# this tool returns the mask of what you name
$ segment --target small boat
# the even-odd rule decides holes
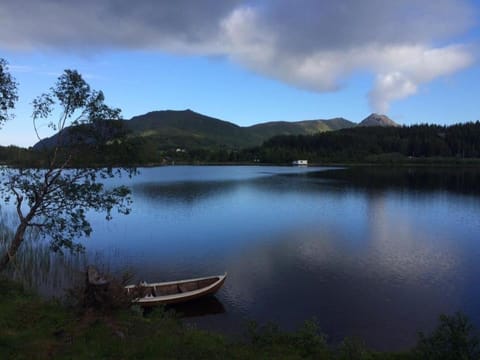
[[[124,286],[128,294],[137,295],[132,302],[143,307],[149,307],[164,304],[176,304],[196,299],[208,295],[213,294],[222,286],[226,279],[227,273],[222,275],[175,281],[156,283],[150,283],[142,282],[138,285],[130,285]]]

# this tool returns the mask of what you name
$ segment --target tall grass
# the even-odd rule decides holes
[[[66,288],[70,287],[74,284],[83,279],[83,272],[88,261],[86,254],[63,253],[63,254],[52,252],[48,240],[41,237],[35,229],[29,229],[19,250],[11,262],[3,275],[10,279],[17,281],[45,296],[61,296]],[[0,255],[7,251],[9,245],[13,238],[14,232],[18,222],[14,213],[6,209],[0,208]]]
[[[9,265],[3,276],[20,283],[45,297],[60,297],[64,295],[66,289],[72,288],[85,280],[85,272],[87,265],[95,265],[101,273],[116,276],[124,275],[125,273],[134,274],[134,270],[120,266],[122,255],[112,248],[108,253],[96,251],[89,251],[78,253],[73,253],[68,251],[63,253],[53,252],[49,244],[49,239],[44,238],[34,229],[29,229],[19,250]],[[13,238],[15,229],[19,223],[13,210],[0,207],[0,255],[4,254]]]

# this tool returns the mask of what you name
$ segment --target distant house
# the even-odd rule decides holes
[[[308,160],[294,160],[292,163],[293,166],[308,166]]]

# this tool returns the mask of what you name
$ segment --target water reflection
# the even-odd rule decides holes
[[[257,178],[241,180],[237,179],[233,179],[220,181],[186,181],[162,183],[163,182],[151,182],[135,184],[132,187],[133,193],[144,201],[149,203],[160,202],[164,204],[184,205],[189,206],[199,202],[210,200],[211,198],[220,197],[245,189],[254,189],[260,192],[271,192],[279,194],[284,194],[287,192],[307,192],[320,190],[317,185],[320,181],[316,181],[311,178],[306,176],[306,173],[294,174],[269,174],[261,172],[262,176]]]
[[[348,230],[330,229],[323,226],[307,231],[297,231],[285,235],[274,243],[249,249],[230,260],[229,270],[232,274],[224,295],[225,301],[237,311],[241,311],[243,317],[269,321],[273,320],[288,328],[299,326],[302,321],[315,316],[323,329],[327,331],[333,340],[338,340],[348,335],[353,336],[361,333],[366,340],[377,347],[392,348],[411,345],[415,340],[416,332],[411,330],[412,322],[421,327],[430,326],[431,315],[444,311],[451,306],[455,309],[455,289],[448,289],[452,284],[452,279],[459,270],[457,258],[448,249],[431,247],[413,246],[408,233],[385,237],[374,228],[369,231],[373,238],[366,234],[361,248],[350,241],[351,237]]]
[[[133,185],[132,189],[136,196],[147,202],[160,202],[164,204],[172,203],[176,205],[180,204],[188,206],[198,202],[204,201],[212,197],[221,196],[228,192],[235,191],[235,188],[239,186],[239,182],[233,181],[217,181],[195,182],[179,182],[163,184],[153,182]]]
[[[328,171],[311,174],[311,176],[343,182],[345,186],[361,189],[372,190],[376,191],[383,190],[406,190],[410,192],[415,191],[422,193],[436,191],[447,191],[451,193],[467,194],[471,194],[475,195],[480,194],[480,172],[478,168],[474,167],[440,167],[356,167],[332,171]]]
[[[167,311],[171,309],[175,311],[181,318],[193,318],[200,317],[208,315],[213,315],[224,314],[226,311],[224,305],[214,296],[205,296],[207,297],[200,298],[190,302],[167,306],[166,309]]]
[[[183,309],[184,314],[195,314],[191,320],[202,327],[234,333],[243,332],[245,320],[274,321],[289,329],[299,326],[305,320],[316,316],[322,328],[334,341],[348,335],[364,337],[368,345],[381,349],[402,349],[415,343],[417,331],[427,331],[435,325],[439,314],[464,310],[476,325],[480,327],[480,281],[477,275],[480,271],[478,235],[480,231],[480,171],[474,169],[364,168],[318,172],[312,169],[245,167],[170,167],[145,169],[139,177],[129,180],[133,188],[134,206],[132,214],[106,223],[102,216],[90,215],[94,231],[92,238],[83,240],[90,253],[102,254],[101,259],[113,272],[131,266],[138,280],[163,281],[229,272],[228,280],[217,295],[218,303]],[[199,316],[203,311],[210,315]]]
[[[474,260],[479,253],[480,247],[476,241],[480,228],[479,224],[478,172],[469,169],[443,172],[430,169],[357,169],[310,173],[260,172],[256,169],[235,169],[234,176],[228,177],[223,168],[219,181],[212,180],[212,168],[199,168],[200,174],[190,180],[151,181],[151,177],[158,179],[161,172],[146,174],[134,187],[135,210],[132,215],[123,219],[121,233],[114,228],[102,234],[97,231],[101,245],[119,248],[119,253],[128,253],[130,262],[141,278],[153,281],[192,277],[228,271],[230,277],[217,297],[224,305],[226,313],[211,317],[195,318],[195,322],[202,326],[234,333],[242,331],[245,320],[275,321],[285,328],[294,328],[313,316],[334,341],[348,335],[363,336],[369,345],[384,349],[398,349],[413,345],[418,330],[428,331],[436,322],[439,313],[466,310],[474,322],[480,325],[480,312],[472,299],[480,285],[474,275],[480,268]],[[108,243],[104,240],[113,230],[117,240]],[[248,172],[240,176],[239,170]]]

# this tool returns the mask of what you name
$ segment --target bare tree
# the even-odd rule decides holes
[[[32,117],[35,131],[39,139],[38,124],[42,121],[47,121],[49,126],[57,132],[54,141],[42,147],[36,156],[40,156],[42,165],[37,167],[28,166],[2,167],[0,177],[0,197],[7,203],[13,204],[18,218],[18,223],[12,240],[0,257],[0,271],[4,270],[15,255],[23,242],[27,229],[36,229],[41,237],[49,241],[53,251],[61,251],[65,249],[78,252],[84,248],[77,240],[79,237],[91,235],[92,229],[86,215],[89,210],[105,213],[107,219],[111,219],[111,214],[114,209],[123,214],[129,214],[131,201],[129,188],[122,186],[104,186],[105,180],[116,176],[126,170],[130,176],[135,171],[130,169],[94,168],[83,165],[78,167],[76,160],[81,156],[87,144],[89,152],[106,140],[104,123],[120,121],[120,110],[108,107],[104,102],[103,92],[92,90],[79,73],[74,70],[65,70],[51,89],[34,100]],[[7,109],[11,109],[16,99],[16,84],[9,74],[3,71],[2,79],[7,79],[0,87],[7,94],[0,99]]]

